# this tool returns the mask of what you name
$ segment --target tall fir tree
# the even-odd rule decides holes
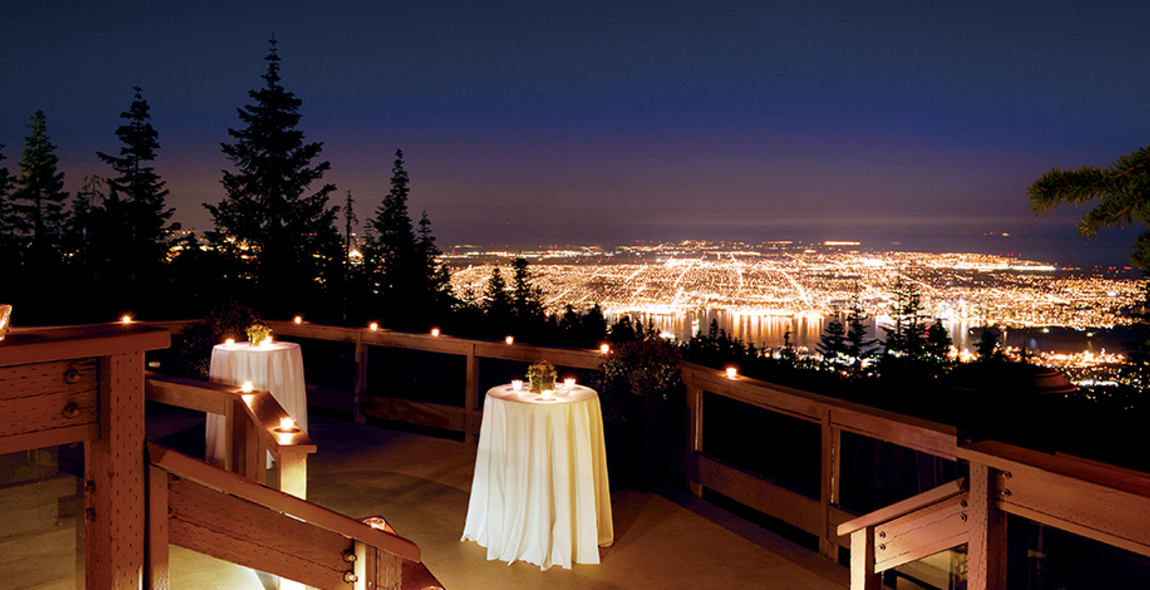
[[[410,283],[415,249],[415,237],[407,205],[409,194],[409,178],[405,169],[402,150],[396,150],[389,191],[383,199],[374,216],[368,223],[369,235],[365,248],[365,263],[369,277],[369,285],[374,296],[372,306],[381,309],[385,316],[398,317],[400,311],[408,302],[409,297],[404,296],[411,287]]]
[[[12,218],[10,198],[10,194],[12,187],[12,178],[8,169],[6,166],[0,166],[0,252],[4,252],[4,249],[13,236],[14,228],[12,224]],[[5,157],[3,153],[4,145],[0,143],[0,162],[4,161]]]
[[[281,315],[322,306],[328,289],[341,278],[340,254],[342,246],[335,222],[339,206],[329,207],[329,196],[336,186],[324,183],[316,192],[308,193],[330,168],[330,162],[311,163],[322,152],[322,143],[304,143],[304,133],[296,128],[301,118],[299,111],[302,101],[281,85],[279,59],[274,38],[270,48],[264,88],[248,92],[254,103],[237,110],[245,128],[228,130],[235,143],[223,143],[220,148],[236,168],[236,172],[224,171],[222,182],[227,194],[218,205],[205,205],[212,215],[217,231],[209,237],[217,247],[228,248],[229,238],[248,250],[246,254],[253,267],[247,270],[256,278],[257,294],[265,311]]]
[[[28,126],[32,133],[25,137],[25,143],[22,151],[21,170],[15,181],[15,189],[11,196],[10,216],[15,236],[26,244],[32,264],[39,265],[61,261],[60,240],[67,218],[65,203],[69,193],[64,191],[64,172],[57,172],[58,158],[54,152],[56,146],[51,143],[47,135],[46,119],[42,111],[37,110],[32,117]]]
[[[925,315],[921,301],[921,295],[916,285],[910,281],[898,276],[891,289],[895,299],[891,305],[890,314],[894,325],[888,328],[883,327],[886,337],[883,343],[885,349],[884,354],[888,357],[892,356],[918,360],[924,358],[926,345],[926,332]]]
[[[169,193],[164,182],[150,165],[155,159],[159,148],[158,133],[151,124],[150,108],[139,87],[134,87],[134,98],[128,110],[119,115],[126,122],[115,130],[115,134],[122,144],[118,157],[97,151],[97,156],[116,172],[116,176],[107,179],[106,221],[113,226],[123,228],[123,234],[112,239],[122,243],[123,247],[115,256],[139,273],[150,273],[164,261],[169,251],[172,234],[180,228],[179,224],[169,222],[175,209],[167,207],[165,200]]]

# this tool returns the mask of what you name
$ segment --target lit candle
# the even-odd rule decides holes
[[[262,340],[259,344],[262,347],[269,347],[272,343],[272,339],[269,335]]]
[[[433,328],[431,331],[431,335],[434,337],[438,337],[440,334],[440,329],[438,328]]]
[[[608,344],[602,344],[599,349],[601,354],[608,354],[610,350],[610,348]]]
[[[728,379],[736,379],[737,375],[737,369],[734,367],[727,367],[726,370],[726,375]]]
[[[544,400],[549,400],[553,398],[554,392],[554,391],[550,389],[546,389],[542,391],[542,396]]]
[[[225,340],[225,345],[230,346],[234,345],[235,344],[235,340],[233,338],[229,338]]]
[[[575,386],[576,380],[573,378],[568,378],[564,379],[564,388],[569,392]]]
[[[513,344],[514,340],[514,336],[508,335],[505,339],[505,343],[509,345]]]
[[[242,392],[246,393],[250,393],[254,391],[254,387],[252,381],[244,381],[241,387]]]
[[[511,381],[512,389],[515,391],[521,391],[523,387],[523,380],[516,379]]]
[[[290,431],[295,430],[296,427],[294,421],[291,417],[285,417],[280,419],[280,430],[285,431]]]
[[[378,323],[374,322],[373,322],[369,324],[369,329],[372,331],[377,331],[378,329]]]
[[[298,324],[302,324],[302,317],[298,315],[296,316],[295,316],[293,320],[295,324],[300,325]]]
[[[120,322],[126,325],[126,324],[130,324],[132,321],[132,317],[129,315],[125,315],[121,318]]]

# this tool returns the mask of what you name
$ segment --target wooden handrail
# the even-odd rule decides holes
[[[958,495],[966,491],[966,478],[960,478],[896,503],[841,524],[837,528],[837,533],[841,536],[846,536],[862,528],[875,526],[890,521]]]
[[[261,428],[254,429],[262,444],[275,454],[292,453],[314,453],[318,449],[308,435],[302,431],[294,433],[278,433],[274,430],[279,427],[281,418],[291,417],[268,391],[257,390],[246,394],[241,392],[238,387],[146,372],[146,399],[192,410],[215,413],[223,415],[227,413],[227,405],[238,401],[245,408],[251,422]]]
[[[255,481],[227,471],[222,470],[201,461],[149,441],[146,446],[149,462],[153,465],[178,476],[192,480],[211,488],[240,498],[378,548],[399,557],[417,562],[421,560],[421,552],[416,544],[400,536],[375,528],[331,510],[283,492],[265,486]]]

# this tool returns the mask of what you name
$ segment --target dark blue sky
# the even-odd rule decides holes
[[[218,149],[266,67],[267,38],[278,38],[285,86],[303,100],[301,127],[334,167],[327,179],[355,195],[361,220],[367,217],[386,191],[394,150],[403,148],[412,182],[411,209],[428,211],[440,243],[613,242],[635,239],[858,239],[879,247],[895,239],[912,248],[917,236],[952,237],[1009,231],[1002,250],[1032,253],[1023,237],[1078,253],[1073,209],[1039,220],[1027,209],[1026,185],[1048,168],[1106,164],[1146,144],[1150,97],[1149,4],[1137,2],[808,2],[586,2],[557,6],[539,2],[231,2],[16,2],[0,11],[0,138],[9,169],[16,168],[27,119],[42,108],[73,192],[86,174],[108,174],[93,152],[119,149],[113,133],[135,85],[143,87],[162,146],[156,167],[168,182],[177,216],[187,226],[208,230],[211,220],[199,203],[221,200],[220,171],[229,165]]]

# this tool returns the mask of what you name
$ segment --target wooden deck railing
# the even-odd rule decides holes
[[[75,550],[48,544],[43,540],[60,538],[51,530],[64,522],[36,511],[69,510],[45,492],[59,492],[70,506],[82,492],[79,521],[83,523],[83,584],[95,590],[169,588],[168,547],[173,544],[322,589],[354,588],[393,590],[439,587],[421,565],[419,547],[389,531],[379,530],[243,476],[144,441],[144,397],[206,411],[230,411],[245,452],[233,458],[241,470],[259,470],[265,463],[265,451],[272,450],[285,465],[315,449],[304,434],[276,441],[266,423],[286,414],[265,391],[246,399],[229,388],[157,377],[145,379],[144,351],[168,347],[169,332],[142,326],[101,325],[51,329],[25,329],[12,333],[0,346],[0,455],[80,442],[84,444],[84,466],[81,478],[53,477],[72,491],[42,487],[35,478],[7,488],[8,510],[26,525],[15,531],[0,531],[18,535],[20,544],[45,544],[44,554],[60,554],[62,563],[75,562]],[[22,571],[19,581],[0,571],[0,587],[73,581],[72,572],[36,572],[33,581]]]
[[[365,590],[401,590],[404,562],[420,562],[420,549],[410,541],[293,496],[266,487],[150,442],[147,446],[150,471],[148,478],[148,549],[147,578],[150,588],[168,588],[168,544],[175,545],[292,580],[311,587],[332,589],[349,587]]]
[[[289,433],[277,432],[281,419],[291,417],[269,392],[257,390],[245,394],[237,387],[151,373],[145,373],[145,395],[147,400],[207,413],[224,416],[224,464],[219,467],[267,485],[271,483],[281,490],[301,498],[306,498],[307,468],[307,455],[316,452],[317,447],[304,432]],[[279,482],[269,482],[265,457],[269,452],[278,467]]]

